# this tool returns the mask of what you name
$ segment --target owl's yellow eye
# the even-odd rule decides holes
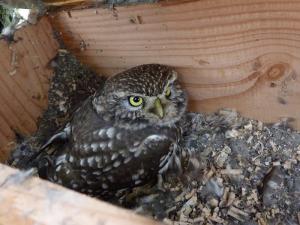
[[[131,106],[137,107],[141,105],[142,105],[143,101],[143,98],[138,96],[130,96],[129,98],[129,102]]]
[[[171,93],[171,89],[168,87],[166,90],[165,95],[166,97],[170,97]]]

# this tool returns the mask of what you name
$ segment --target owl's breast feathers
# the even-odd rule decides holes
[[[149,125],[138,129],[132,129],[121,126],[106,118],[106,114],[100,115],[93,109],[90,98],[84,104],[75,114],[70,124],[70,128],[64,149],[58,149],[53,162],[48,169],[48,179],[73,189],[95,196],[104,196],[109,192],[142,184],[156,176],[160,166],[160,160],[169,153],[172,146],[176,142],[179,135],[177,128],[168,126],[162,127]]]

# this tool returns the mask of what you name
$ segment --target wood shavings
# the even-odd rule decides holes
[[[16,50],[11,47],[10,46],[11,54],[11,59],[10,64],[11,68],[9,72],[10,77],[11,76],[14,76],[17,72],[17,68],[19,67],[18,58],[18,56]]]
[[[189,199],[183,206],[181,210],[181,213],[185,216],[189,216],[189,215],[196,206],[197,204],[197,196],[195,195]]]
[[[222,169],[224,170],[220,170],[221,175],[222,174],[231,175],[241,175],[243,171],[240,169]]]
[[[12,76],[14,76],[17,72],[17,70],[15,69],[11,70],[13,71],[9,71],[9,75]]]
[[[228,156],[231,152],[231,151],[230,147],[226,146],[225,146],[221,152],[217,155],[215,162],[216,162],[216,166],[219,168],[222,168],[224,165],[228,157]]]
[[[130,22],[134,24],[142,24],[143,23],[142,18],[140,15],[134,15],[136,16],[131,16],[129,19]]]
[[[234,218],[242,222],[244,222],[249,215],[249,214],[233,206],[231,206],[228,211],[228,215],[229,215]]]

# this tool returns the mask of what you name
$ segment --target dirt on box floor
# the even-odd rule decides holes
[[[250,225],[300,224],[300,133],[289,128],[288,121],[282,121],[276,124],[268,125],[258,121],[241,117],[237,112],[225,109],[213,114],[188,113],[183,122],[184,132],[184,138],[181,144],[184,153],[189,155],[188,163],[179,175],[171,172],[166,174],[162,184],[137,188],[130,194],[116,203],[130,208],[141,214],[149,216],[162,221],[167,224],[246,224]],[[34,154],[36,149],[55,131],[67,122],[77,105],[103,85],[105,79],[97,75],[81,64],[71,55],[66,51],[62,49],[55,60],[50,65],[54,67],[55,73],[49,93],[49,107],[41,119],[38,132],[32,137],[22,141],[12,156],[11,164],[21,168],[25,168],[24,159],[29,159]]]

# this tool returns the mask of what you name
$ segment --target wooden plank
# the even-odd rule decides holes
[[[0,224],[29,225],[38,224],[43,225],[64,224],[81,225],[85,224],[92,225],[136,225],[140,224],[149,225],[154,225],[158,223],[134,214],[134,213],[117,207],[112,205],[75,192],[54,184],[35,177],[24,179],[24,173],[0,164]]]
[[[48,68],[48,64],[51,59],[55,57],[59,45],[53,37],[53,31],[47,18],[43,18],[37,25],[30,25],[18,30],[15,34],[15,38],[16,42],[9,44],[3,40],[0,41],[0,102],[0,161],[5,160],[11,148],[16,132],[21,135],[28,135],[36,130],[36,123],[38,118],[47,106],[47,96],[49,84],[49,79],[53,72]]]
[[[89,6],[95,4],[96,0],[45,0],[43,1],[45,5],[45,6],[50,7],[62,7],[79,6]],[[102,3],[103,1],[104,0],[99,0],[99,3]]]
[[[235,108],[246,116],[269,122],[277,121],[281,117],[290,117],[295,118],[295,126],[300,129],[300,115],[299,111],[300,97],[300,85],[299,81],[300,63],[300,1],[288,0],[202,0],[200,1],[172,1],[168,3],[122,7],[117,7],[113,10],[105,9],[99,9],[97,14],[94,9],[74,10],[69,13],[60,12],[52,17],[52,22],[55,28],[62,32],[62,36],[68,48],[80,58],[82,62],[88,64],[100,73],[111,75],[117,72],[142,63],[161,63],[175,67],[182,75],[182,81],[189,93],[191,101],[190,110],[210,112],[223,107],[230,107]]]

